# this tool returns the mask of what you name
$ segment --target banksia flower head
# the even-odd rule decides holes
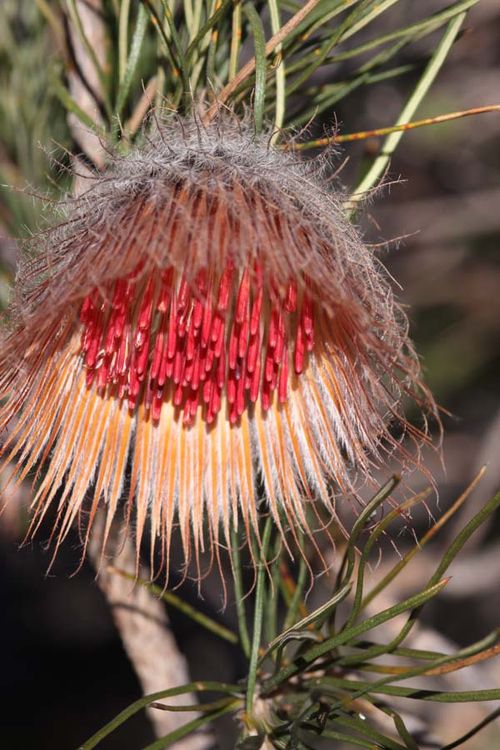
[[[56,539],[60,542],[80,515],[90,530],[98,505],[106,506],[107,531],[123,497],[140,543],[148,515],[153,547],[158,539],[168,561],[172,528],[179,523],[186,558],[203,547],[205,519],[211,543],[227,537],[239,515],[248,530],[257,528],[259,499],[263,497],[277,524],[307,530],[306,504],[319,499],[332,512],[336,493],[351,491],[390,450],[408,458],[387,427],[388,418],[404,423],[400,403],[403,392],[426,401],[419,383],[419,365],[407,336],[406,321],[377,262],[343,214],[339,196],[325,187],[315,169],[291,154],[269,147],[267,137],[256,139],[246,126],[227,120],[203,128],[194,121],[171,119],[159,126],[146,144],[111,164],[83,196],[66,204],[63,223],[33,239],[21,267],[0,366],[0,428],[7,433],[2,452],[17,463],[20,480],[36,465],[45,467],[33,498],[35,528],[51,504],[58,503]]]

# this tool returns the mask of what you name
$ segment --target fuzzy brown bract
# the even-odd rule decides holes
[[[36,465],[45,467],[33,499],[33,530],[57,501],[55,537],[59,544],[84,508],[88,532],[100,505],[106,509],[106,538],[122,498],[134,523],[138,547],[149,517],[152,552],[158,542],[163,567],[168,567],[172,529],[178,522],[186,559],[204,548],[207,537],[213,554],[218,554],[220,534],[228,541],[231,527],[241,523],[257,532],[259,496],[280,528],[310,530],[306,510],[319,501],[333,514],[336,495],[356,491],[355,481],[369,481],[373,470],[392,452],[405,464],[418,461],[389,430],[388,421],[401,423],[418,444],[425,436],[405,423],[400,399],[406,394],[428,409],[433,401],[420,383],[420,366],[408,337],[406,318],[395,301],[384,271],[342,212],[342,195],[327,188],[315,164],[269,146],[267,137],[255,138],[246,126],[227,118],[203,129],[196,121],[171,117],[127,157],[113,159],[105,173],[95,175],[88,190],[77,199],[64,202],[57,225],[32,240],[19,272],[0,369],[1,427],[6,433],[2,453],[15,463],[20,480]]]

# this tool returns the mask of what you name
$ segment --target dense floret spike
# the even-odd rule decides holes
[[[149,517],[153,544],[159,541],[163,563],[168,564],[173,527],[178,523],[186,559],[203,548],[205,530],[214,544],[219,544],[221,526],[226,543],[239,515],[246,529],[257,528],[260,495],[281,528],[308,530],[305,504],[320,501],[332,514],[336,493],[356,492],[357,482],[370,482],[373,469],[390,451],[405,465],[418,463],[418,445],[426,438],[413,427],[407,430],[417,447],[415,456],[388,429],[388,418],[406,428],[400,399],[407,394],[427,410],[434,404],[420,382],[420,366],[407,335],[407,320],[394,300],[386,275],[342,212],[342,196],[326,188],[312,165],[269,147],[267,137],[257,138],[244,125],[226,119],[204,130],[195,122],[170,119],[127,157],[115,160],[82,197],[65,203],[59,224],[32,240],[19,274],[0,366],[0,425],[5,432],[2,454],[16,464],[19,481],[36,465],[39,473],[33,503],[33,530],[56,504],[56,539],[58,544],[79,516],[91,528],[97,507],[105,507],[107,533],[123,499],[126,519],[135,519],[138,548]]]

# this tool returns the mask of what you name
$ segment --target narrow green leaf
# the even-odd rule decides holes
[[[254,697],[257,679],[257,670],[259,658],[259,650],[261,641],[264,612],[264,603],[266,587],[267,563],[267,556],[274,523],[273,517],[269,516],[265,524],[262,539],[262,543],[260,551],[260,564],[257,571],[257,576],[255,596],[255,605],[251,646],[247,681],[246,696],[246,711],[248,715],[252,715],[253,709]]]
[[[323,61],[323,65],[330,65],[362,55],[374,48],[384,45],[392,41],[403,42],[403,46],[411,42],[415,42],[435,31],[460,12],[469,9],[477,0],[461,0],[411,25],[397,29],[387,34],[379,36],[356,47],[338,52],[328,57]],[[315,46],[308,54],[302,53],[298,59],[287,66],[290,74],[299,72],[316,59]]]
[[[190,28],[190,41],[194,38],[198,31],[200,27],[202,18],[203,8],[205,0],[195,0],[194,10],[193,11],[192,24]]]
[[[177,89],[177,94],[174,103],[176,106],[184,96],[186,102],[190,95],[189,77],[189,70],[183,48],[173,20],[172,10],[165,0],[161,0],[168,29],[168,34],[163,23],[158,14],[151,0],[141,0],[148,10],[152,21],[162,41],[169,60],[173,68],[172,73],[173,78],[180,78],[181,87]]]
[[[330,64],[344,61],[365,53],[376,47],[381,46],[391,41],[397,40],[401,37],[406,37],[410,40],[420,39],[425,34],[435,31],[449,19],[455,17],[458,12],[467,10],[478,1],[476,0],[463,0],[461,3],[450,6],[431,15],[426,18],[407,26],[401,27],[386,34],[378,36],[373,39],[358,46],[338,53],[325,60],[325,63]]]
[[[104,739],[134,715],[154,702],[170,697],[187,693],[209,691],[226,693],[237,696],[241,694],[240,686],[212,681],[198,681],[181,686],[150,694],[139,699],[122,711],[112,720],[103,727],[88,740],[79,747],[78,750],[91,750],[95,747]]]
[[[370,591],[363,599],[363,607],[365,607],[388,585],[394,580],[409,563],[425,546],[462,505],[481,479],[486,468],[484,466],[465,490],[457,499],[445,513],[441,515],[437,522],[433,524],[430,528],[423,536],[389,571]]]
[[[312,14],[307,20],[307,32],[304,31],[304,27],[299,27],[298,30],[302,37],[306,39],[311,37],[314,33],[327,25],[332,19],[345,11],[354,5],[360,2],[360,0],[330,0],[328,5],[332,8],[326,13],[320,5],[316,14]]]
[[[403,687],[395,685],[388,685],[373,687],[375,683],[350,679],[325,677],[317,685],[318,691],[323,692],[327,690],[328,686],[335,691],[350,691],[354,694],[363,690],[365,695],[372,693],[417,700],[441,703],[456,703],[483,702],[500,700],[500,688],[484,690],[445,692],[414,687]]]
[[[246,4],[243,9],[250,25],[254,44],[255,68],[255,86],[253,108],[256,134],[262,132],[264,113],[266,86],[266,62],[265,39],[263,25],[261,19],[254,6],[250,4]]]
[[[310,665],[319,658],[340,646],[349,643],[363,633],[371,630],[405,612],[420,606],[427,601],[438,594],[447,583],[447,578],[434,585],[425,589],[417,594],[371,617],[366,620],[327,639],[322,643],[309,649],[301,655],[299,660],[292,663],[268,680],[264,685],[265,694],[271,692],[281,683],[303,669],[305,665]]]
[[[338,573],[336,589],[344,585],[350,580],[354,569],[356,557],[356,546],[360,536],[367,523],[372,519],[373,515],[379,507],[390,495],[398,484],[400,480],[399,476],[394,475],[380,489],[368,503],[354,524],[351,531],[345,554]]]
[[[119,15],[118,51],[119,82],[121,83],[124,79],[127,61],[128,45],[128,32],[130,8],[130,0],[121,0]]]
[[[169,712],[192,712],[209,713],[222,707],[225,707],[229,702],[234,703],[233,699],[227,697],[208,703],[197,703],[185,705],[167,704],[157,702],[153,702],[150,706],[152,708]]]
[[[329,29],[327,39],[320,45],[316,47],[313,59],[304,71],[298,76],[294,78],[287,88],[287,94],[289,95],[295,91],[300,89],[305,83],[321,66],[330,54],[332,49],[340,42],[344,33],[352,24],[355,19],[362,16],[367,2],[356,8],[335,29]]]
[[[228,78],[231,80],[236,76],[239,64],[239,56],[241,44],[242,28],[242,17],[241,0],[235,0],[232,18],[231,43],[230,51],[229,68]]]
[[[248,629],[243,584],[241,560],[238,536],[233,524],[231,528],[231,563],[233,575],[233,580],[235,589],[236,609],[241,646],[246,657],[250,659],[250,641]]]
[[[266,615],[264,625],[264,638],[269,643],[276,637],[278,630],[278,617],[279,603],[280,599],[279,595],[281,575],[280,565],[282,546],[282,540],[280,535],[276,534],[274,545],[272,552],[271,575],[271,584],[268,598],[266,606]]]
[[[429,496],[431,489],[426,490],[410,498],[404,503],[391,511],[380,521],[372,531],[364,546],[359,560],[354,599],[345,627],[349,627],[354,624],[362,609],[364,585],[364,575],[373,547],[378,540],[385,532],[388,527],[396,520],[401,518],[405,511],[410,509],[415,504],[424,500]]]
[[[189,90],[189,77],[190,69],[188,60],[174,20],[174,15],[170,6],[165,0],[161,0],[165,20],[166,20],[172,41],[176,56],[179,70],[184,88],[183,94],[188,100],[192,93]],[[148,0],[148,5],[151,5],[150,0]]]
[[[275,132],[272,137],[272,143],[275,143],[280,134],[279,132],[283,125],[285,115],[286,95],[286,80],[285,61],[282,52],[283,48],[281,44],[276,47],[275,54],[275,79],[276,85],[275,106],[275,118],[274,120]],[[281,26],[280,10],[278,0],[268,0],[271,23],[271,30],[273,35],[276,34]]]
[[[192,0],[183,0],[184,16],[185,23],[188,29],[191,31],[193,25],[194,17],[194,13]]]
[[[496,511],[500,506],[500,492],[498,492],[465,526],[450,545],[443,557],[437,569],[431,578],[429,582],[430,583],[438,579],[447,569],[468,540],[490,515]]]
[[[339,101],[343,99],[358,88],[375,84],[385,80],[405,74],[415,69],[415,65],[398,66],[392,69],[381,71],[379,73],[377,62],[374,73],[369,70],[346,81],[340,81],[324,89],[321,93],[316,96],[312,95],[310,99],[312,106],[298,115],[289,122],[292,127],[302,125],[326,110],[330,109]],[[389,57],[395,56],[401,47],[398,43],[398,49],[392,49]]]
[[[453,750],[463,744],[474,736],[486,726],[496,719],[500,717],[500,708],[498,708],[473,727],[473,728],[456,740],[443,747],[442,750]]]
[[[97,126],[95,122],[77,103],[70,94],[66,87],[61,82],[56,75],[52,77],[51,86],[56,96],[66,109],[67,111],[76,115],[82,124],[100,136],[105,137],[105,132],[103,128]]]
[[[299,606],[301,602],[307,577],[307,567],[304,556],[304,550],[302,550],[299,561],[299,567],[295,590],[294,591],[288,605],[288,609],[284,623],[284,629],[287,630],[293,626],[296,619]]]
[[[214,85],[217,79],[216,68],[216,57],[219,40],[219,30],[215,27],[206,35],[208,40],[206,58],[206,76],[209,83]],[[218,4],[218,0],[212,0],[211,15]]]
[[[186,51],[186,58],[189,63],[195,55],[201,42],[205,39],[206,35],[217,25],[219,21],[232,6],[233,6],[234,0],[224,0],[213,14],[208,19],[204,25],[203,25],[189,45]]]
[[[466,542],[485,520],[490,515],[500,507],[500,491],[470,520],[447,549],[438,567],[429,580],[428,586],[435,585],[463,547]],[[407,621],[399,633],[389,644],[371,647],[364,654],[363,662],[385,653],[392,653],[394,649],[400,645],[408,635],[416,621],[419,614],[421,605],[419,605],[411,612]],[[358,654],[352,654],[341,659],[343,665],[354,665],[360,661]]]
[[[500,505],[500,493],[497,493],[466,525],[447,549],[437,569],[428,582],[428,586],[435,584],[447,569],[467,541],[488,516],[495,512]],[[420,610],[420,605],[412,611],[406,623],[399,633],[390,643],[379,646],[375,645],[364,653],[364,660],[372,659],[385,653],[392,653],[407,637],[418,617]],[[354,653],[341,659],[343,665],[353,665],[359,662],[359,656]]]
[[[342,41],[345,41],[356,34],[375,20],[379,16],[395,4],[400,0],[376,0],[372,4],[372,9],[364,12],[358,22],[351,25],[342,36]]]
[[[326,63],[332,50],[339,44],[369,24],[378,16],[399,0],[385,0],[381,1],[365,0],[348,15],[336,28],[332,29],[322,23],[320,27],[325,27],[325,40],[321,45],[315,44],[310,56],[310,61],[302,74],[298,76],[293,80],[288,88],[288,94],[301,88],[306,81],[312,77],[316,70]],[[349,3],[346,7],[350,7]]]
[[[466,16],[466,12],[461,12],[451,20],[445,32],[422,76],[396,121],[396,125],[410,121],[432,85],[446,59]],[[354,208],[365,195],[377,182],[383,174],[389,163],[391,157],[403,136],[403,132],[396,132],[388,136],[385,141],[380,154],[376,158],[367,173],[358,185],[348,204],[350,208]]]
[[[375,747],[380,747],[389,750],[408,750],[404,746],[373,728],[366,720],[356,716],[339,716],[332,719],[333,723],[345,727],[352,729],[367,737],[367,738],[375,743]]]
[[[376,692],[379,688],[415,677],[425,675],[430,669],[434,670],[441,666],[449,664],[479,653],[498,641],[498,633],[495,631],[484,639],[452,655],[448,655],[438,659],[431,663],[431,665],[426,664],[408,668],[405,672],[397,675],[392,674],[375,682],[370,683],[370,687],[366,687],[360,688],[351,694],[349,701],[355,700],[363,696],[371,691]],[[332,706],[332,711],[341,709],[345,702],[342,699]]]
[[[295,717],[292,722],[287,728],[290,734],[291,739],[290,746],[291,748],[300,747],[299,731],[303,726],[304,728],[317,712],[319,705],[317,701],[308,696],[301,706],[299,712]],[[317,721],[314,725],[314,730],[318,731]]]
[[[418,660],[431,661],[437,658],[439,658],[446,655],[439,652],[429,651],[404,647],[396,647],[390,652],[395,656],[399,656],[411,658]],[[356,648],[367,649],[372,648],[375,644],[371,641],[354,641],[349,644],[351,648]],[[343,663],[342,660],[339,661]]]
[[[318,642],[320,638],[319,634],[316,631],[302,630],[297,631],[292,629],[287,634],[279,643],[276,649],[275,663],[276,665],[275,670],[275,674],[278,672],[282,664],[282,659],[285,647],[290,643],[294,641],[298,641],[303,643],[310,641]],[[267,651],[260,661],[262,662],[271,654]]]
[[[139,8],[135,30],[132,39],[131,47],[124,73],[119,86],[116,107],[116,112],[119,117],[125,105],[129,90],[139,62],[149,19],[146,10],[142,4]]]
[[[409,732],[401,716],[395,710],[383,705],[379,705],[378,708],[386,714],[391,717],[394,723],[396,730],[403,741],[407,750],[419,750],[419,749],[415,741]]]
[[[269,651],[281,643],[291,632],[296,633],[306,628],[318,620],[331,612],[331,610],[347,597],[351,589],[351,584],[348,583],[334,594],[330,599],[311,613],[303,618],[290,628],[281,633],[269,646]]]
[[[214,720],[219,717],[235,710],[239,704],[232,702],[228,702],[225,706],[191,721],[163,737],[158,739],[152,743],[143,748],[143,750],[162,750],[192,733],[204,725]]]

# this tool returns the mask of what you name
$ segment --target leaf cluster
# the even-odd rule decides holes
[[[34,4],[15,0],[4,0],[0,5],[0,183],[2,187],[2,207],[0,217],[1,223],[7,232],[18,235],[27,225],[33,227],[39,215],[39,210],[31,196],[22,192],[28,183],[43,191],[49,190],[58,170],[51,167],[44,146],[67,142],[66,114],[53,92],[51,81],[57,63],[50,55],[52,41],[50,30]]]
[[[368,588],[366,571],[378,543],[402,513],[426,498],[428,492],[415,496],[399,507],[383,512],[379,521],[372,523],[399,481],[393,477],[364,508],[349,536],[331,597],[312,612],[307,611],[304,596],[307,583],[306,558],[302,556],[296,576],[292,576],[281,553],[281,541],[272,522],[264,519],[260,545],[254,549],[260,557],[255,590],[252,626],[249,631],[245,600],[237,595],[239,610],[239,632],[234,634],[211,620],[203,622],[196,611],[189,613],[199,624],[231,642],[238,642],[248,658],[248,677],[240,683],[198,682],[146,696],[130,706],[81,746],[80,750],[90,750],[146,705],[173,711],[201,710],[201,716],[143,749],[161,750],[225,713],[242,718],[242,732],[237,747],[241,750],[268,748],[283,750],[313,750],[324,746],[323,740],[335,740],[354,747],[387,750],[419,750],[415,739],[406,725],[401,703],[434,702],[442,704],[500,700],[500,688],[444,692],[436,678],[500,654],[499,630],[451,655],[404,646],[425,605],[437,596],[447,584],[446,571],[469,538],[500,505],[500,493],[494,496],[464,527],[445,551],[435,571],[415,594],[389,607],[376,606],[380,596],[462,505],[480,479],[479,475],[454,504],[386,574],[377,584]],[[168,698],[183,693],[209,691],[222,697],[197,707],[168,705]],[[442,750],[455,749],[500,715],[498,708],[476,726]],[[237,593],[241,588],[242,572],[236,537],[233,546],[233,564]],[[377,637],[384,625],[400,623],[404,622],[389,640]],[[411,685],[412,678],[427,678],[427,687]],[[164,596],[171,606],[178,606],[168,591]]]
[[[414,54],[411,62],[401,65],[401,51],[430,36],[429,57],[433,48],[434,34],[465,14],[478,0],[456,0],[440,10],[405,25],[398,12],[396,27],[388,32],[384,16],[398,10],[401,0],[310,0],[304,3],[291,0],[140,0],[106,0],[103,19],[107,42],[107,61],[104,65],[96,56],[81,20],[76,0],[59,0],[59,18],[68,18],[81,36],[101,84],[98,104],[108,134],[134,136],[145,104],[166,106],[180,112],[189,111],[195,102],[204,101],[216,107],[227,104],[238,112],[251,106],[257,130],[266,122],[274,123],[277,130],[291,125],[297,127],[328,111],[355,89],[404,75],[414,76],[427,63],[420,53]],[[90,126],[89,117],[61,86],[55,88],[65,107],[77,114],[86,126]],[[55,25],[54,12],[39,0],[40,11]]]

